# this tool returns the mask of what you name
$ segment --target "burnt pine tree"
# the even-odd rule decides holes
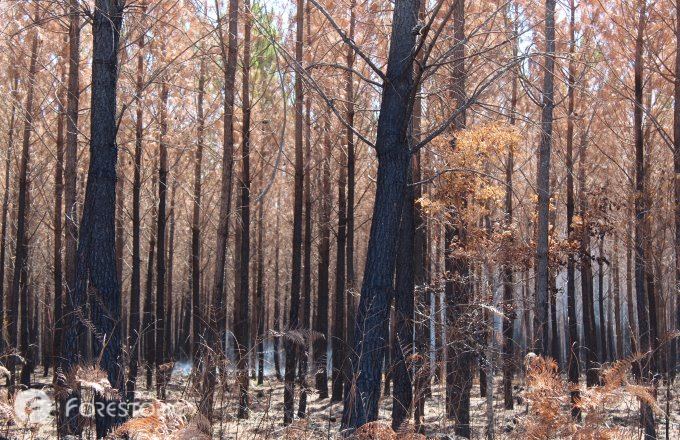
[[[72,317],[69,321],[65,336],[63,355],[67,374],[83,360],[77,346],[80,334],[85,331],[82,318],[77,315],[82,312],[87,297],[90,293],[94,299],[90,318],[96,330],[93,340],[93,349],[100,361],[99,367],[106,372],[110,383],[115,389],[123,390],[123,383],[120,328],[120,290],[116,268],[115,247],[116,167],[117,158],[116,133],[116,88],[118,76],[118,51],[124,2],[113,0],[97,0],[92,20],[93,46],[91,109],[90,160],[83,212],[77,251],[76,289],[69,295],[69,307]],[[104,437],[119,420],[116,415],[105,412],[96,417],[97,437]],[[77,432],[77,414],[67,414],[70,431]],[[109,401],[106,396],[97,395],[96,400],[106,405],[115,401]]]
[[[569,4],[570,10],[569,35],[569,52],[567,94],[568,101],[567,106],[566,161],[567,174],[566,178],[567,190],[566,210],[567,220],[567,236],[569,240],[573,240],[574,228],[573,223],[575,206],[574,201],[574,173],[573,152],[574,130],[574,99],[575,77],[575,23],[576,7],[575,0],[570,0]],[[568,332],[567,365],[569,382],[577,385],[579,381],[579,358],[578,325],[576,306],[575,279],[575,261],[573,253],[569,253],[567,260],[567,294]],[[576,405],[580,394],[576,386],[571,392],[572,414],[575,418],[580,416],[580,411]]]
[[[251,31],[252,25],[249,8],[250,0],[244,0],[246,15],[244,22],[242,89],[242,132],[240,198],[241,233],[239,262],[240,290],[234,311],[234,333],[239,344],[239,363],[246,362],[249,351],[250,328],[249,305],[250,288],[249,283],[250,255],[250,191],[251,187],[250,166],[251,107],[250,100]],[[239,401],[238,418],[247,418],[249,414],[248,389],[249,382],[246,374],[239,374]],[[247,365],[239,365],[239,370],[247,370]]]
[[[292,330],[297,330],[299,323],[299,311],[301,286],[302,252],[303,181],[304,171],[303,144],[303,90],[301,73],[296,70],[295,80],[295,156],[293,218],[292,247],[291,254],[291,273],[290,304],[288,328]],[[300,349],[291,338],[285,338],[284,343],[286,352],[284,398],[284,425],[288,425],[293,421],[294,411],[294,392],[298,349]],[[297,0],[295,58],[297,65],[301,65],[303,58],[304,8],[304,0]]]
[[[217,360],[225,359],[226,335],[225,269],[227,245],[229,234],[229,219],[231,207],[234,154],[234,114],[235,84],[238,50],[237,44],[239,7],[238,0],[229,0],[229,5],[227,37],[225,39],[218,0],[215,0],[217,15],[217,27],[223,66],[224,80],[223,122],[224,130],[223,136],[222,171],[220,190],[220,205],[217,232],[217,240],[213,278],[212,301],[208,326],[205,336],[206,347],[217,348]],[[199,412],[210,420],[212,419],[213,404],[217,370],[210,360],[206,360],[205,366],[202,395],[199,404]],[[246,353],[242,350],[244,341],[235,334],[237,355],[239,359],[239,369],[246,370],[243,366],[247,361]],[[247,325],[247,321],[234,321],[234,328]],[[248,374],[242,370],[239,374]]]
[[[538,159],[537,180],[538,201],[537,206],[538,215],[536,235],[536,295],[535,336],[539,340],[534,342],[541,353],[546,354],[550,353],[550,345],[548,315],[548,301],[549,279],[548,254],[549,206],[550,200],[550,161],[552,141],[554,101],[555,38],[555,0],[545,0],[545,59],[542,98],[541,131]]]
[[[657,312],[653,307],[653,301],[647,306],[645,295],[645,277],[648,270],[645,266],[648,264],[645,246],[645,225],[647,214],[645,203],[645,154],[643,128],[643,94],[644,36],[647,19],[647,7],[646,0],[638,0],[639,15],[636,32],[636,40],[634,56],[634,84],[633,121],[635,152],[635,194],[634,201],[635,223],[634,254],[634,276],[637,310],[639,349],[644,353],[648,352],[653,346],[651,327],[652,315]],[[648,403],[641,402],[640,411],[641,424],[645,432],[645,439],[656,439],[656,428],[653,410]],[[633,370],[639,380],[650,380],[649,362],[638,362],[638,366]]]
[[[28,265],[29,237],[27,230],[29,203],[29,186],[28,173],[31,155],[30,148],[34,114],[34,96],[39,40],[38,30],[34,28],[31,38],[30,62],[28,76],[28,87],[24,110],[24,120],[20,167],[19,174],[18,198],[16,208],[15,262],[11,287],[9,294],[9,329],[10,347],[19,348],[20,353],[26,360],[22,369],[21,383],[26,386],[30,385],[30,377],[33,361],[28,349],[29,328],[28,313],[28,283],[29,269]],[[11,375],[10,384],[10,394],[14,392],[16,365],[17,356],[11,356],[8,367]],[[17,347],[18,327],[19,315],[21,315],[20,343]],[[36,3],[36,11],[35,24],[39,19],[39,7]]]
[[[145,39],[144,32],[140,32],[137,42],[138,48],[136,71],[136,86],[135,93],[137,98],[135,120],[135,140],[134,155],[132,217],[132,270],[130,282],[130,303],[128,337],[128,347],[130,359],[126,389],[126,400],[132,409],[139,366],[139,355],[142,341],[140,337],[141,283],[141,214],[140,210],[141,194],[141,173],[143,146],[143,103],[141,99],[143,92],[144,53]]]
[[[354,428],[377,419],[378,405],[381,387],[380,366],[387,343],[386,322],[396,260],[400,221],[405,194],[410,156],[407,134],[412,110],[410,99],[413,86],[413,62],[412,53],[415,42],[414,30],[418,18],[419,0],[397,0],[395,4],[385,86],[383,90],[377,129],[376,147],[378,162],[377,185],[361,295],[355,323],[354,353],[356,357],[351,380],[355,381],[356,395],[345,395],[342,424],[343,428]]]

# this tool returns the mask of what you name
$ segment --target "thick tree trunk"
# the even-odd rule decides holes
[[[360,300],[356,318],[353,363],[352,387],[356,393],[347,393],[344,404],[342,427],[353,429],[377,418],[381,384],[379,361],[383,356],[387,341],[385,326],[394,273],[400,220],[407,182],[407,173],[410,161],[407,134],[412,108],[409,102],[413,86],[413,60],[410,55],[415,43],[414,28],[418,19],[419,0],[396,0],[386,77],[388,86],[383,88],[376,140],[378,163],[376,193]]]
[[[75,289],[69,296],[68,309],[81,313],[89,292],[98,300],[92,302],[91,319],[96,331],[93,340],[93,350],[99,360],[99,367],[106,372],[112,387],[123,391],[122,356],[119,321],[120,317],[120,290],[116,268],[115,242],[116,170],[117,155],[116,138],[116,93],[118,73],[118,46],[122,21],[123,3],[119,1],[96,0],[93,19],[93,50],[91,108],[90,163],[77,254],[77,275]],[[77,347],[80,335],[85,331],[83,323],[74,316],[66,329],[64,352],[66,375],[83,359]],[[97,437],[104,437],[121,418],[112,414],[105,414],[96,418]],[[76,414],[69,414],[69,428],[75,432]],[[96,400],[105,404],[115,403],[117,399],[109,400],[104,396],[96,396]]]

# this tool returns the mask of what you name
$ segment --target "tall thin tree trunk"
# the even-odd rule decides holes
[[[606,304],[604,292],[604,234],[601,234],[599,238],[598,249],[598,257],[597,261],[598,265],[598,301],[599,305],[598,309],[599,315],[600,341],[601,354],[600,359],[604,362],[610,361],[609,354],[606,314]]]
[[[320,400],[328,397],[328,376],[327,372],[328,330],[329,282],[330,252],[330,227],[332,203],[331,186],[331,176],[330,161],[332,156],[331,149],[331,127],[330,112],[327,111],[324,120],[323,147],[323,158],[321,168],[321,200],[319,208],[318,272],[317,293],[317,311],[314,317],[314,330],[323,335],[314,341],[314,362],[316,370],[315,381]]]
[[[305,140],[303,192],[304,218],[302,298],[303,309],[301,313],[301,329],[311,329],[311,262],[312,240],[312,219],[311,170],[312,166],[311,145],[311,115],[312,107],[311,94],[306,94],[305,99],[305,109],[304,136]],[[299,377],[301,390],[298,411],[298,418],[305,418],[307,414],[307,395],[308,353],[309,343],[300,347],[299,370]],[[308,0],[305,4],[306,45],[311,46],[312,42],[311,31],[310,4]]]
[[[680,176],[680,2],[676,2],[676,52],[675,67],[674,90],[674,116],[673,125],[674,147],[674,172],[675,176]],[[675,231],[674,242],[675,264],[675,288],[671,290],[675,296],[676,300],[675,321],[676,328],[680,329],[680,222],[680,178],[674,179],[674,215]],[[671,359],[674,367],[671,371],[673,379],[677,373],[680,350],[680,338],[672,345]]]
[[[159,140],[158,196],[158,205],[156,235],[157,256],[156,261],[156,300],[155,304],[156,310],[154,323],[155,339],[156,395],[158,399],[165,399],[165,375],[161,368],[167,362],[167,347],[164,327],[169,324],[165,315],[166,261],[166,240],[167,214],[166,210],[168,182],[168,156],[166,140],[167,132],[167,113],[168,91],[167,78],[162,76],[160,93]]]
[[[238,417],[243,419],[249,416],[247,365],[247,357],[250,351],[250,324],[249,309],[250,289],[249,280],[250,258],[250,190],[251,186],[250,167],[250,130],[251,118],[250,95],[250,83],[249,79],[251,59],[250,49],[252,24],[250,16],[250,0],[244,0],[246,15],[244,22],[243,55],[242,106],[243,110],[242,127],[242,133],[240,195],[240,209],[241,225],[240,256],[239,260],[240,292],[237,292],[238,297],[235,302],[234,315],[234,334],[237,345],[237,350],[239,374],[238,380],[239,386],[239,402]]]
[[[553,124],[554,96],[555,44],[555,0],[545,0],[545,29],[546,49],[542,97],[541,137],[538,160],[537,181],[538,202],[537,207],[538,211],[536,257],[536,298],[535,335],[538,339],[535,344],[542,354],[550,353],[548,314],[548,299],[549,281],[548,248],[549,203],[550,195],[550,164]]]
[[[141,297],[141,216],[141,172],[143,149],[143,102],[142,97],[144,85],[143,75],[144,69],[144,33],[140,32],[137,41],[138,49],[136,71],[136,86],[135,93],[138,98],[136,102],[134,166],[133,177],[132,226],[132,257],[130,287],[130,307],[129,314],[128,347],[130,359],[126,390],[126,398],[129,408],[133,408],[138,371],[139,357],[142,343],[140,323]]]
[[[348,365],[346,363],[348,342],[345,336],[346,324],[346,296],[347,206],[346,187],[347,171],[345,157],[341,150],[340,155],[338,175],[338,227],[336,237],[336,255],[335,292],[332,337],[332,387],[331,402],[337,402],[342,400],[345,386]],[[346,119],[349,125],[353,125],[354,113],[354,90],[352,69],[355,61],[353,48],[347,47],[346,63],[348,68],[345,80]],[[353,38],[355,22],[355,0],[350,0],[350,23],[349,38]],[[353,131],[348,127],[346,133],[346,145],[353,145]]]
[[[264,216],[264,202],[260,200],[258,209],[257,226],[257,260],[256,283],[256,299],[257,315],[256,326],[257,360],[257,365],[258,369],[257,380],[258,385],[262,385],[264,381],[264,345],[266,316],[265,307],[264,276],[265,266],[263,242]]]
[[[505,263],[501,269],[503,288],[503,310],[505,317],[502,330],[503,339],[502,352],[504,409],[511,410],[514,406],[512,383],[514,374],[514,340],[514,325],[516,317],[516,307],[514,303],[514,274],[510,252],[508,251],[505,257]],[[512,227],[513,217],[513,182],[514,160],[514,146],[510,145],[508,149],[508,155],[505,172],[505,184],[506,188],[505,201],[505,224],[508,229]],[[511,96],[509,114],[509,123],[514,126],[516,122],[516,111],[518,96],[518,75],[514,69],[512,73]],[[506,26],[513,41],[513,58],[517,57],[518,52],[517,29],[516,19],[511,16],[511,5],[507,5],[506,14]]]
[[[8,318],[5,314],[5,271],[8,230],[9,196],[10,191],[11,159],[14,152],[14,143],[16,112],[18,101],[18,90],[19,76],[15,66],[11,63],[10,68],[10,74],[12,86],[10,94],[12,102],[8,133],[8,141],[5,162],[4,189],[2,208],[2,224],[0,234],[0,318],[4,324]],[[5,325],[0,325],[0,352],[4,352],[6,340]]]
[[[303,95],[302,76],[297,70],[295,76],[295,137],[294,180],[293,223],[291,259],[291,281],[289,318],[288,329],[297,330],[299,324],[299,309],[301,285],[302,253],[303,180],[304,172],[303,141]],[[284,426],[293,422],[294,408],[295,369],[297,364],[297,355],[300,348],[290,338],[286,338],[284,342],[286,357],[284,397]],[[304,10],[304,0],[297,0],[295,59],[298,66],[302,66],[303,56]]]
[[[471,438],[470,409],[470,394],[473,378],[472,374],[474,355],[467,345],[469,341],[464,335],[452,334],[455,328],[461,329],[460,320],[466,316],[466,306],[472,298],[472,292],[470,263],[465,256],[453,256],[453,246],[459,246],[464,249],[467,244],[467,229],[461,216],[456,216],[451,224],[445,226],[445,270],[453,277],[445,283],[446,296],[447,336],[450,341],[447,346],[446,373],[446,404],[447,416],[455,421],[454,434],[467,438]],[[455,130],[463,130],[466,125],[466,113],[463,107],[466,97],[465,87],[467,74],[465,63],[465,1],[457,1],[453,14],[454,47],[452,51],[455,60],[451,80],[451,94],[457,108],[463,109],[453,123]],[[466,200],[461,199],[459,209],[466,205]],[[451,148],[456,148],[454,140]]]
[[[273,341],[273,355],[276,379],[280,381],[282,378],[280,364],[280,344],[281,320],[282,313],[280,301],[280,277],[279,273],[280,267],[280,225],[281,191],[279,190],[277,195],[276,210],[275,233],[274,268],[274,318],[273,323],[275,334]],[[285,313],[285,306],[282,311]]]
[[[61,320],[62,322],[63,282],[62,249],[63,245],[63,199],[64,143],[65,97],[66,87],[65,89],[66,69],[64,68],[61,75],[61,85],[57,94],[58,104],[57,117],[56,158],[54,184],[54,216],[53,220],[54,232],[53,254],[54,264],[54,291],[53,314],[54,319],[50,344],[50,356],[45,358],[45,376],[47,376],[50,364],[56,366],[62,338]],[[0,286],[3,280],[0,279]],[[2,292],[0,287],[0,297]]]
[[[574,192],[574,167],[573,152],[574,130],[574,111],[575,67],[574,63],[575,47],[575,25],[576,5],[575,0],[569,0],[570,13],[569,32],[570,37],[569,46],[568,81],[568,108],[566,142],[566,161],[567,199],[566,203],[567,219],[567,236],[570,241],[574,239],[573,235],[574,229],[573,222],[575,209]],[[578,341],[578,325],[576,305],[575,280],[575,256],[570,252],[567,258],[567,309],[568,331],[567,363],[568,379],[571,384],[579,385],[579,369],[580,365]],[[570,393],[573,417],[580,417],[580,412],[577,403],[580,397],[580,393],[576,385]]]
[[[650,339],[650,315],[656,312],[650,303],[648,310],[645,295],[645,276],[648,262],[645,250],[645,225],[647,216],[645,206],[645,150],[643,132],[643,76],[644,36],[646,24],[646,0],[638,0],[639,16],[637,25],[634,66],[634,110],[635,170],[635,228],[634,251],[635,288],[637,303],[638,338],[642,352],[647,352],[652,346]],[[651,406],[645,402],[641,402],[641,424],[645,431],[645,438],[656,438],[656,430],[654,416]],[[634,372],[640,381],[650,380],[648,362],[639,362]],[[648,294],[653,295],[653,291]]]
[[[28,266],[29,240],[27,229],[29,205],[29,186],[28,173],[31,155],[30,148],[33,129],[34,107],[34,96],[39,40],[37,29],[32,31],[30,63],[27,81],[27,91],[23,117],[24,121],[21,157],[18,180],[18,197],[16,211],[15,261],[8,308],[10,347],[17,348],[26,361],[22,370],[21,383],[26,386],[30,385],[31,357],[27,351],[29,343],[28,314]],[[10,395],[13,394],[16,381],[16,356],[11,356],[8,365],[11,376],[10,383]],[[19,315],[21,315],[21,327],[20,334],[18,327]],[[39,5],[36,12],[35,23],[38,19]],[[21,335],[19,344],[16,338]]]
[[[203,336],[203,314],[201,308],[201,211],[202,161],[203,155],[205,122],[204,107],[206,63],[205,56],[201,56],[198,85],[197,108],[197,140],[194,160],[193,214],[192,218],[191,277],[192,301],[191,305],[192,325],[192,335],[191,352],[194,365],[198,364],[201,341]]]
[[[222,171],[220,191],[220,207],[218,220],[212,295],[212,307],[210,313],[209,329],[206,333],[206,347],[217,347],[217,359],[207,359],[198,411],[212,421],[217,368],[216,362],[226,359],[226,326],[227,314],[225,296],[225,268],[231,203],[234,156],[234,117],[235,81],[238,52],[237,44],[239,5],[238,0],[229,0],[228,30],[226,41],[224,34],[219,13],[219,0],[215,0],[218,23],[218,33],[223,64],[224,78],[223,127],[224,131],[223,138]],[[237,349],[239,374],[247,374],[247,357],[239,345],[241,341],[237,341]],[[239,325],[247,325],[247,321],[234,323],[235,328]]]

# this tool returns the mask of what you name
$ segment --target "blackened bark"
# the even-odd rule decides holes
[[[167,261],[166,265],[167,269],[166,284],[166,307],[165,318],[164,335],[166,355],[166,360],[171,361],[174,359],[176,338],[173,332],[174,308],[173,287],[173,282],[175,239],[175,196],[178,183],[175,179],[171,188],[169,218],[168,242]],[[167,371],[165,386],[166,387],[172,371]]]
[[[311,144],[311,97],[308,93],[305,97],[305,107],[304,136],[305,140],[303,190],[304,219],[303,250],[302,308],[301,317],[301,329],[311,329],[311,261],[312,239],[312,218],[311,171],[312,167]],[[307,383],[309,351],[309,343],[300,347],[299,370],[298,372],[301,390],[297,416],[304,419],[307,414]],[[306,45],[311,46],[312,42],[311,35],[310,2],[305,2]]]
[[[19,183],[16,213],[15,259],[11,289],[9,293],[9,305],[8,310],[10,347],[17,348],[26,361],[22,370],[21,383],[26,386],[30,385],[31,357],[27,351],[29,343],[28,296],[28,258],[29,246],[27,228],[29,205],[29,186],[28,173],[31,155],[30,151],[31,135],[33,131],[34,105],[34,95],[39,39],[38,33],[35,29],[31,38],[31,48],[30,63],[28,75],[28,87],[23,115],[24,123],[20,166],[18,179]],[[16,381],[16,356],[11,356],[8,365],[11,376],[9,393],[13,394]],[[15,339],[19,334],[18,327],[19,315],[21,315],[20,345]]]
[[[200,288],[201,272],[201,210],[202,163],[204,143],[205,118],[204,113],[205,80],[206,60],[202,55],[200,62],[200,70],[198,84],[197,109],[197,141],[194,159],[194,176],[193,201],[191,263],[192,314],[192,337],[191,352],[194,365],[198,362],[200,347],[203,335],[203,316],[201,308],[201,292]]]
[[[575,209],[574,194],[574,170],[573,151],[574,129],[574,106],[575,70],[574,60],[575,48],[575,23],[576,7],[575,0],[570,0],[569,4],[570,10],[570,17],[569,32],[570,38],[569,47],[568,80],[567,86],[568,106],[566,142],[566,169],[567,198],[566,203],[567,225],[567,239],[570,241],[574,240],[573,234],[574,230],[573,222]],[[576,306],[575,281],[575,261],[573,253],[569,252],[567,259],[567,304],[568,336],[567,359],[568,380],[572,384],[579,385],[579,370],[580,366],[578,340],[578,324]],[[580,417],[580,410],[577,405],[580,395],[578,387],[573,387],[570,393],[572,408],[571,412],[573,417]]]
[[[93,340],[93,349],[99,360],[99,367],[107,373],[109,382],[116,389],[123,390],[123,383],[120,329],[120,290],[116,268],[115,241],[116,171],[117,154],[116,139],[116,93],[118,73],[118,51],[124,2],[108,0],[97,0],[92,21],[93,31],[93,50],[91,108],[90,160],[83,213],[77,251],[77,275],[75,289],[69,296],[68,309],[81,313],[90,292],[94,300],[91,305],[91,319],[96,331]],[[77,348],[79,337],[85,330],[83,323],[74,316],[66,330],[64,353],[67,374],[82,358]],[[104,437],[120,419],[114,413],[96,417],[97,437]],[[96,400],[105,404],[115,403],[115,399],[109,401],[103,396],[97,396]],[[76,415],[72,413],[68,424],[72,430]]]
[[[19,76],[15,66],[11,63],[10,68],[10,74],[12,86],[10,93],[12,105],[8,131],[8,141],[5,162],[4,189],[2,208],[2,224],[0,234],[0,318],[3,323],[6,322],[5,295],[5,268],[8,233],[8,224],[9,202],[11,167],[11,160],[14,150],[14,143],[15,125],[18,96],[18,88]],[[5,329],[5,325],[0,325],[0,352],[4,352],[6,340]]]
[[[144,84],[143,80],[144,62],[144,35],[142,31],[137,39],[138,49],[136,71],[136,86],[135,93],[138,98],[136,104],[134,164],[133,177],[132,226],[132,257],[130,287],[130,307],[129,314],[128,347],[130,359],[129,370],[126,387],[126,400],[131,410],[133,406],[138,372],[139,357],[142,341],[140,335],[141,283],[141,214],[140,210],[141,194],[141,173],[143,146],[143,107],[142,96]]]
[[[328,345],[329,268],[330,264],[330,227],[332,203],[331,188],[331,172],[330,168],[331,152],[330,115],[327,111],[324,121],[323,146],[323,158],[321,166],[321,200],[319,210],[318,274],[317,295],[317,309],[314,319],[314,330],[324,336],[315,339],[313,352],[316,371],[315,379],[316,388],[319,393],[319,398],[324,399],[328,397],[327,351]]]
[[[393,336],[391,373],[394,386],[392,412],[392,427],[396,432],[409,419],[412,406],[413,392],[412,372],[409,368],[411,355],[414,343],[413,330],[414,302],[414,262],[413,258],[414,250],[414,185],[408,185],[402,210],[395,280],[394,301],[394,315],[395,327]],[[409,183],[413,182],[410,171],[409,173]]]
[[[338,228],[336,238],[336,257],[335,290],[333,321],[332,358],[332,387],[331,402],[337,402],[342,400],[349,367],[346,361],[348,342],[346,337],[345,330],[349,331],[346,320],[347,297],[346,293],[347,235],[347,198],[346,194],[347,164],[342,151],[339,163],[338,192]],[[354,89],[352,69],[355,61],[355,55],[352,48],[347,47],[346,63],[348,67],[345,80],[345,98],[347,107],[346,116],[348,124],[352,126],[354,122]],[[355,0],[350,0],[350,23],[349,38],[353,39],[355,30]],[[353,145],[354,139],[354,132],[348,127],[346,133],[346,146]]]
[[[155,334],[154,330],[155,314],[153,291],[154,260],[156,245],[156,236],[154,233],[153,226],[150,227],[148,248],[147,269],[145,283],[144,313],[142,326],[143,330],[144,350],[144,357],[146,365],[146,389],[151,391],[152,385],[153,367],[155,363]],[[155,193],[157,181],[157,174],[153,176],[152,193]],[[157,214],[154,205],[151,222],[152,226],[156,221]]]
[[[209,327],[206,333],[206,347],[218,347],[216,353],[217,359],[207,359],[198,411],[209,420],[212,420],[216,377],[217,372],[215,362],[225,360],[226,333],[225,268],[231,204],[234,155],[234,117],[235,81],[238,53],[237,45],[239,5],[238,0],[229,0],[228,33],[226,40],[223,32],[221,20],[218,11],[218,31],[224,71],[223,138],[222,173],[220,191],[220,207],[218,221],[214,271],[213,276],[212,306],[210,310]],[[233,326],[248,325],[246,321],[242,323],[236,321]],[[219,11],[219,1],[215,0],[216,10]],[[240,374],[247,374],[247,365]],[[237,351],[241,347],[237,345]]]
[[[67,94],[66,141],[64,176],[65,228],[65,241],[64,272],[67,292],[69,293],[75,288],[76,278],[76,258],[78,234],[77,177],[78,145],[78,127],[80,86],[79,82],[80,70],[80,0],[69,0],[69,64]]]
[[[257,228],[257,250],[256,291],[256,303],[257,313],[256,326],[257,360],[257,381],[258,385],[262,385],[264,381],[264,344],[266,315],[265,310],[264,273],[265,269],[264,264],[263,232],[264,226],[264,205],[261,200],[258,207]]]
[[[581,231],[579,247],[580,261],[581,289],[582,294],[584,341],[586,356],[585,366],[586,370],[586,384],[590,387],[599,384],[599,363],[595,325],[594,297],[593,278],[590,244],[590,236],[584,226]],[[586,187],[586,166],[588,135],[584,130],[580,141],[578,181],[579,189],[579,214],[583,220],[587,213]]]
[[[352,387],[357,393],[349,393],[345,398],[342,424],[343,428],[354,428],[377,419],[381,380],[379,367],[387,342],[385,326],[394,273],[400,220],[407,182],[407,172],[410,162],[407,133],[411,115],[412,106],[409,102],[413,86],[413,59],[411,55],[415,42],[414,28],[418,19],[419,0],[397,0],[394,10],[386,76],[386,85],[383,89],[377,130],[376,145],[378,164],[376,192],[360,301],[356,316],[353,361]]]
[[[549,279],[548,254],[549,207],[550,191],[550,164],[553,124],[554,96],[555,44],[555,0],[546,0],[545,7],[545,28],[546,50],[543,85],[543,96],[541,122],[541,138],[539,151],[537,177],[538,211],[536,258],[536,298],[535,333],[537,348],[544,354],[550,353],[548,315],[548,301]]]
[[[250,17],[246,16],[244,23],[244,40],[242,95],[242,133],[240,195],[241,238],[240,242],[239,275],[240,279],[238,297],[235,302],[234,315],[234,332],[237,348],[237,358],[239,374],[238,380],[239,386],[239,402],[238,417],[242,419],[249,417],[248,386],[249,382],[246,374],[250,345],[250,328],[249,305],[250,290],[249,281],[250,259],[250,190],[251,186],[250,167],[250,130],[251,118],[250,95],[250,83],[249,79],[251,59],[250,50],[250,40],[252,24]],[[244,7],[249,15],[250,0],[244,0]]]
[[[57,120],[56,155],[54,182],[54,215],[53,219],[54,235],[53,251],[54,269],[53,275],[54,291],[52,337],[49,339],[43,338],[44,342],[49,342],[49,348],[43,347],[45,353],[50,352],[49,356],[45,357],[45,376],[47,376],[50,365],[56,366],[62,339],[61,323],[62,319],[63,287],[63,268],[62,264],[63,232],[63,172],[64,150],[65,86],[66,68],[61,73],[61,84],[57,96],[58,101]],[[44,331],[48,331],[48,326],[44,326]],[[46,314],[44,322],[48,321]]]
[[[157,399],[165,399],[165,386],[164,375],[161,371],[161,367],[166,363],[167,349],[164,326],[168,325],[165,306],[166,270],[166,239],[167,217],[166,207],[167,203],[168,173],[168,157],[167,146],[165,138],[167,134],[167,111],[168,93],[167,78],[163,77],[161,81],[159,127],[159,157],[158,180],[158,206],[156,232],[157,249],[156,268],[156,307],[154,324],[155,340],[156,392]]]
[[[675,176],[673,188],[674,190],[674,215],[675,231],[674,240],[675,262],[675,289],[672,289],[676,296],[676,308],[675,312],[676,316],[676,328],[680,329],[680,295],[677,293],[680,288],[680,177],[680,138],[680,2],[676,2],[676,54],[675,67],[674,90],[674,116],[673,125],[674,147],[674,172]],[[680,338],[672,346],[671,357],[674,367],[671,372],[673,379],[677,373],[680,350]]]
[[[293,222],[291,260],[291,277],[290,304],[288,328],[295,331],[299,325],[299,308],[301,287],[302,253],[303,179],[304,172],[303,143],[303,90],[301,73],[296,71],[295,78],[295,138],[294,181]],[[296,369],[298,352],[302,347],[298,347],[290,338],[286,338],[284,342],[286,353],[284,399],[284,426],[293,422],[294,410],[295,367]],[[302,65],[303,53],[304,11],[304,0],[297,0],[297,21],[295,51],[295,57],[297,65]]]
[[[282,378],[280,364],[280,346],[281,318],[282,314],[280,300],[280,277],[279,273],[280,265],[280,211],[281,203],[280,199],[281,194],[279,189],[277,196],[277,203],[275,227],[275,237],[274,264],[274,316],[273,323],[275,334],[273,341],[273,352],[276,379],[280,381]],[[283,309],[285,313],[285,306]]]
[[[502,333],[503,337],[502,354],[503,382],[504,409],[513,410],[514,404],[512,383],[515,370],[514,361],[515,346],[514,324],[516,317],[516,308],[514,302],[514,274],[510,251],[506,251],[504,264],[501,270],[503,289],[503,310],[505,317],[503,321]],[[513,221],[513,182],[514,160],[514,145],[509,145],[508,150],[508,156],[505,169],[505,184],[506,188],[505,201],[505,227],[510,231]],[[516,110],[518,98],[518,78],[517,71],[513,69],[512,74],[511,94],[509,114],[509,123],[514,126],[516,122]],[[510,16],[510,6],[507,6],[506,18],[509,36],[513,39],[512,43],[513,59],[518,56],[518,37],[516,21]]]
[[[610,361],[609,355],[608,338],[607,334],[606,307],[604,295],[604,244],[604,234],[600,234],[598,246],[598,256],[597,260],[598,266],[598,306],[600,337],[600,359],[604,362]]]
[[[471,347],[474,340],[467,335],[454,333],[456,328],[464,328],[459,324],[468,318],[469,310],[466,306],[472,298],[472,287],[470,263],[465,256],[453,256],[454,247],[466,248],[468,242],[466,225],[459,216],[454,215],[452,223],[445,225],[445,269],[449,275],[445,285],[446,305],[446,324],[448,341],[446,355],[446,405],[447,417],[456,421],[454,431],[459,436],[470,438],[471,434],[470,417],[470,392],[472,387],[474,354]],[[454,40],[453,56],[454,60],[451,82],[451,95],[460,111],[454,122],[454,130],[463,130],[466,125],[466,113],[463,107],[466,98],[465,33],[465,2],[461,0],[457,2],[453,12]],[[464,198],[459,201],[458,209],[464,209],[467,203]]]
[[[645,250],[645,225],[647,217],[647,212],[645,204],[645,150],[643,134],[643,100],[644,36],[646,24],[646,1],[642,0],[638,2],[639,12],[639,17],[637,25],[634,66],[634,130],[635,152],[635,229],[634,250],[635,292],[636,292],[639,348],[643,353],[647,352],[652,346],[650,327],[650,316],[656,312],[653,308],[654,302],[647,304],[645,296],[645,276],[647,272],[647,256]],[[656,438],[654,414],[650,405],[641,401],[641,424],[645,431],[645,438]],[[643,381],[650,379],[649,363],[639,362],[635,371],[637,379]],[[647,292],[649,298],[653,298],[653,292]]]

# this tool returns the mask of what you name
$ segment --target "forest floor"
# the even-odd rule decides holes
[[[216,405],[222,417],[213,423],[213,438],[230,439],[323,439],[338,438],[342,407],[341,403],[330,404],[330,399],[319,399],[315,390],[310,390],[308,398],[308,417],[303,420],[298,419],[289,427],[283,427],[283,383],[272,377],[266,377],[263,385],[257,385],[253,379],[250,384],[251,413],[247,420],[235,418],[238,401],[237,393],[231,387],[225,392],[216,391]],[[190,438],[172,436],[173,429],[187,420],[195,413],[197,398],[190,390],[188,373],[182,372],[174,374],[168,389],[168,397],[161,405],[171,421],[155,436],[134,436],[131,438],[155,439]],[[501,378],[496,376],[494,388],[494,430],[496,439],[525,438],[517,428],[521,423],[529,408],[522,398],[524,384],[522,380],[516,381],[515,388],[521,403],[516,405],[514,410],[503,410]],[[639,402],[632,396],[609,404],[603,409],[606,416],[605,424],[620,431],[617,439],[640,439],[639,420]],[[427,438],[442,439],[455,439],[452,422],[445,417],[444,387],[440,384],[432,384],[432,397],[427,400],[425,422]],[[680,385],[676,382],[669,401],[666,397],[666,389],[659,389],[657,401],[661,409],[669,412],[668,424],[664,413],[657,417],[657,431],[659,439],[680,439]],[[7,420],[6,414],[0,411],[0,439],[56,439],[56,425],[53,412],[46,421],[29,428],[24,428]],[[480,396],[479,384],[476,379],[472,390],[471,413],[473,439],[486,439],[487,415],[487,399]],[[389,425],[392,401],[391,396],[382,396],[379,419]],[[147,390],[142,378],[138,395],[142,404],[153,405],[156,390]],[[49,379],[38,376],[34,387],[41,388],[52,398],[53,392]],[[2,388],[0,400],[6,402],[6,389]],[[94,439],[93,426],[84,433]],[[296,397],[296,415],[299,398],[299,393]]]

